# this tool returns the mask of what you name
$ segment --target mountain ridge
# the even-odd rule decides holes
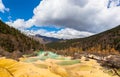
[[[55,42],[63,40],[63,39],[56,38],[52,37],[43,36],[39,34],[36,34],[35,37],[41,38],[45,44],[53,42]]]
[[[89,37],[84,38],[74,39],[63,41],[52,43],[46,44],[46,46],[50,49],[55,50],[59,50],[57,51],[61,50],[65,51],[67,53],[69,52],[70,54],[70,51],[77,51],[75,52],[80,51],[84,51],[95,52],[99,52],[103,53],[101,52],[111,53],[115,51],[116,51],[120,52],[120,25],[114,28],[103,32]]]

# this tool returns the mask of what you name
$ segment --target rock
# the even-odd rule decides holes
[[[89,58],[85,58],[85,61],[89,61]]]
[[[120,56],[116,55],[111,55],[105,58],[107,59],[102,63],[102,65],[107,66],[114,68],[120,68]]]

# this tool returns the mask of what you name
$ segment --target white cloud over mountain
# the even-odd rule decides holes
[[[86,37],[92,35],[93,35],[93,33],[81,31],[79,31],[69,28],[64,28],[66,29],[62,29],[56,32],[56,31],[49,32],[45,30],[42,29],[34,31],[32,29],[31,31],[27,30],[23,30],[22,32],[26,33],[28,35],[34,35],[39,34],[43,36],[52,37],[62,39],[60,38],[65,39],[81,38]]]
[[[58,33],[52,32],[54,33],[50,32],[43,35],[50,36],[59,37],[74,38],[82,35],[83,33],[82,37],[83,36],[87,34],[83,32],[92,33],[98,33],[105,30],[109,29],[116,26],[120,24],[119,19],[120,21],[120,7],[117,7],[107,8],[108,2],[108,0],[42,0],[38,6],[33,10],[34,14],[32,18],[31,18],[27,21],[22,20],[24,19],[19,19],[13,22],[7,22],[17,28],[27,28],[33,25],[41,26],[50,25],[55,25],[60,27],[64,27],[66,28],[62,30],[57,32]]]

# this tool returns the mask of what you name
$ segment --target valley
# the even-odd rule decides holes
[[[109,77],[119,77],[120,75],[120,30],[120,26],[118,26],[114,28],[98,34],[89,37],[76,39],[65,40],[61,40],[53,38],[50,38],[38,35],[33,37],[27,36],[26,35],[21,33],[20,31],[8,26],[4,22],[0,21],[0,72],[0,77],[104,77],[102,76]],[[50,41],[50,42],[43,43],[43,41],[41,44],[41,37]]]

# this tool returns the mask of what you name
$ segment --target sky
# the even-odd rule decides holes
[[[0,0],[0,19],[10,26],[20,30],[26,34],[31,35],[39,34],[45,36],[59,38],[67,39],[80,38],[86,37],[99,33],[117,26],[120,25],[120,21],[119,23],[120,17],[120,0]]]

